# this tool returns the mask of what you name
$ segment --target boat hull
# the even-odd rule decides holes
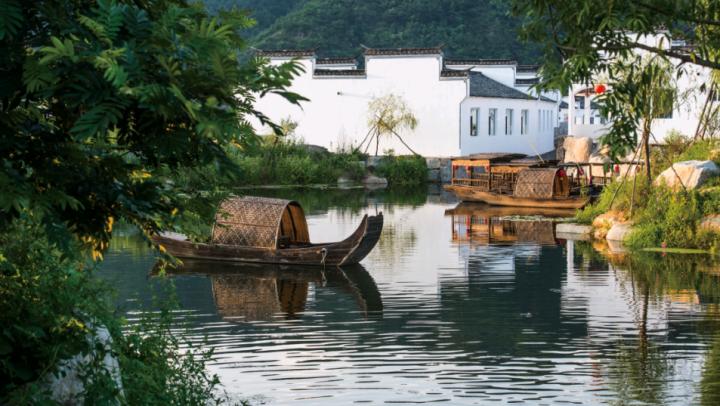
[[[221,244],[195,243],[187,240],[157,235],[152,237],[153,242],[163,247],[166,252],[180,259],[186,258],[234,262],[282,264],[316,266],[338,266],[358,263],[370,252],[379,239],[383,224],[383,218],[382,213],[376,216],[365,216],[356,231],[343,241],[331,243],[309,244],[302,246],[277,249],[273,248],[251,247]]]
[[[491,205],[521,207],[547,208],[566,209],[578,209],[583,207],[589,202],[590,198],[586,197],[550,198],[551,199],[529,198],[522,198],[509,195],[504,195],[478,190],[472,187],[457,185],[447,185],[443,187],[454,194],[462,201],[477,202],[483,202]]]

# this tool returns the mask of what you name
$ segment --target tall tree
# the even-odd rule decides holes
[[[566,89],[573,83],[589,83],[600,75],[609,76],[611,81],[617,79],[622,83],[605,97],[605,102],[612,108],[612,103],[621,104],[624,100],[638,104],[647,98],[637,97],[642,87],[652,87],[657,78],[649,68],[642,73],[638,70],[630,74],[640,81],[632,85],[615,76],[628,61],[633,61],[639,52],[652,55],[664,64],[672,64],[675,78],[685,74],[688,64],[713,69],[720,69],[720,2],[712,0],[649,0],[631,1],[581,0],[577,1],[545,0],[530,1],[513,0],[512,13],[524,19],[521,38],[542,44],[544,49],[544,60],[540,87]],[[630,126],[628,120],[614,120],[612,135],[605,140],[613,147],[613,155],[634,146],[637,139],[637,127]],[[693,46],[672,47],[670,42],[680,40]],[[663,38],[659,43],[647,41],[648,36],[659,35]],[[635,110],[643,110],[643,105],[634,105]]]
[[[107,246],[115,219],[125,219],[149,233],[171,223],[191,192],[173,180],[174,171],[214,164],[231,173],[235,167],[226,155],[226,148],[240,148],[253,141],[254,133],[248,120],[251,116],[278,128],[252,106],[258,94],[277,93],[295,103],[303,98],[287,91],[291,78],[301,70],[295,62],[272,67],[264,60],[239,61],[244,42],[238,33],[250,23],[242,13],[222,12],[215,18],[209,17],[202,6],[182,0],[48,0],[40,1],[2,0],[0,10],[0,197],[0,229],[9,225],[18,217],[29,216],[43,223],[54,236],[67,230],[98,252]]]

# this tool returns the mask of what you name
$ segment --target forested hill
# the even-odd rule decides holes
[[[248,40],[253,47],[264,49],[317,48],[320,56],[353,56],[361,54],[361,44],[371,47],[426,47],[444,45],[445,54],[451,57],[512,58],[524,63],[536,62],[540,52],[532,44],[524,44],[517,40],[518,20],[507,15],[508,6],[506,1],[490,0],[271,0],[204,0],[210,11],[236,6],[248,9],[259,24],[248,32]]]

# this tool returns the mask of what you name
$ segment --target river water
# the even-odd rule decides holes
[[[380,242],[360,266],[341,270],[305,271],[276,267],[232,267],[204,263],[172,277],[182,309],[176,315],[189,326],[177,331],[197,344],[213,347],[216,357],[210,367],[231,397],[278,405],[419,403],[474,404],[720,404],[720,272],[702,256],[608,253],[604,247],[556,238],[552,223],[524,213],[502,211],[478,205],[460,205],[451,197],[438,192],[259,190],[251,193],[297,199],[305,207],[312,241],[336,241],[352,233],[364,213],[384,212],[385,225]],[[131,233],[116,239],[100,273],[118,288],[120,303],[133,321],[137,308],[152,297],[154,255]]]

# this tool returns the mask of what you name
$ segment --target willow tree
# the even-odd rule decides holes
[[[46,226],[52,236],[68,233],[99,252],[108,245],[114,220],[124,219],[148,233],[172,225],[178,212],[182,213],[188,197],[202,197],[197,191],[189,190],[173,176],[180,170],[215,166],[223,172],[239,172],[227,155],[227,148],[241,147],[256,138],[249,117],[280,129],[253,107],[257,95],[276,93],[297,104],[301,97],[287,90],[292,77],[301,70],[295,62],[272,67],[266,60],[241,58],[245,43],[238,33],[252,22],[241,12],[221,12],[217,18],[209,17],[201,4],[180,0],[145,1],[127,0],[70,1],[64,0],[31,1],[2,0],[0,11],[0,191],[0,231],[20,217],[29,216]]]
[[[390,138],[395,137],[413,154],[418,155],[402,138],[400,134],[401,132],[415,129],[418,123],[417,119],[402,97],[393,94],[389,94],[381,97],[373,98],[368,105],[368,117],[367,122],[369,129],[368,133],[358,146],[359,149],[367,142],[365,149],[366,152],[374,140],[375,146],[375,155],[378,154],[380,139],[384,137]]]

